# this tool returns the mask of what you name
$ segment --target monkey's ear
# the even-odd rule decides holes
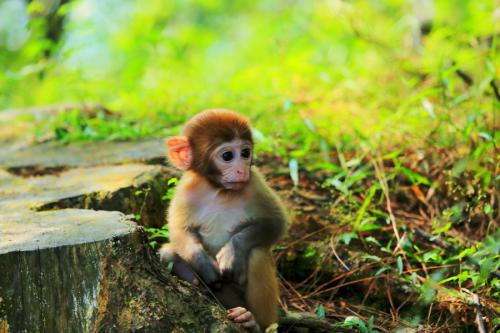
[[[186,136],[178,136],[172,137],[166,139],[167,153],[168,157],[171,163],[175,165],[178,168],[185,171],[190,168],[192,160],[192,154],[188,139]]]

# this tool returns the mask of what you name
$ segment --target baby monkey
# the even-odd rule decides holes
[[[183,279],[199,285],[197,276],[201,277],[224,306],[228,308],[228,317],[253,332],[260,332],[277,320],[278,290],[275,265],[272,255],[271,248],[285,232],[288,218],[280,199],[269,187],[256,167],[252,166],[253,156],[253,140],[249,121],[231,110],[216,109],[204,111],[192,118],[184,127],[183,135],[166,139],[169,162],[185,172],[175,190],[168,213],[168,220],[171,242],[159,249],[162,261],[174,262],[173,272]]]

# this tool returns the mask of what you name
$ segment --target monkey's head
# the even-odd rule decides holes
[[[182,136],[167,138],[167,152],[169,159],[175,166],[184,171],[191,170],[206,178],[214,186],[228,190],[242,190],[250,179],[250,168],[252,163],[253,141],[249,121],[244,117],[230,110],[218,109],[202,111],[185,124]]]

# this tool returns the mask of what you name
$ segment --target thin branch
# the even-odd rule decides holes
[[[340,258],[336,252],[335,247],[335,245],[333,243],[333,238],[330,238],[330,246],[333,253],[336,258],[340,263],[346,270],[346,271],[350,271],[350,269]]]
[[[478,331],[481,333],[487,333],[484,322],[483,317],[481,310],[481,305],[479,297],[477,294],[473,294],[473,301],[476,306],[476,323],[478,327]]]
[[[382,172],[380,167],[378,165],[377,161],[376,161],[372,159],[372,163],[374,166],[376,174],[376,176],[382,188],[382,190],[386,199],[386,205],[392,225],[394,233],[398,242],[399,243],[401,239],[397,228],[397,224],[393,213],[392,210],[387,182]]]
[[[391,309],[390,313],[391,311],[392,320],[396,322],[398,318],[398,314],[392,298],[391,289],[388,282],[388,278],[386,277],[385,281],[386,287],[386,293]]]
[[[280,277],[280,281],[282,281],[284,285],[290,289],[297,297],[298,298],[293,298],[299,300],[305,305],[304,299],[303,295],[302,295],[294,288],[292,284],[285,279],[284,279],[282,275],[278,273],[279,277]]]

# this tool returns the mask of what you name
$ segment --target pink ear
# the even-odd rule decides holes
[[[177,136],[175,137],[171,137],[166,140],[167,152],[168,157],[171,163],[175,165],[178,168],[185,171],[190,168],[192,160],[191,148],[189,144],[188,138],[184,136]]]

